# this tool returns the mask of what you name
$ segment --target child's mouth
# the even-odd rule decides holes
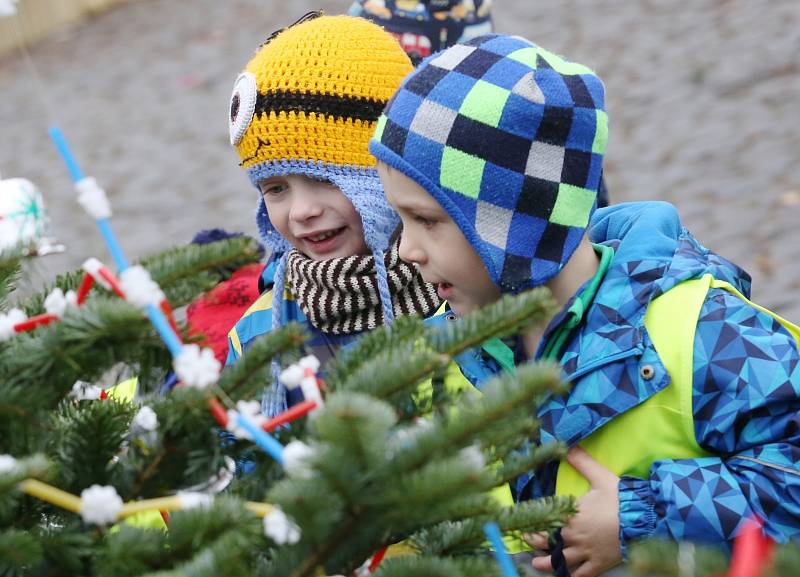
[[[446,282],[442,282],[437,284],[437,293],[440,298],[444,300],[449,300],[452,296],[453,292],[453,288],[451,284]]]
[[[341,228],[334,229],[320,233],[316,235],[304,237],[303,240],[307,245],[310,248],[319,253],[323,253],[333,249],[337,242],[339,237],[346,227],[339,227]]]

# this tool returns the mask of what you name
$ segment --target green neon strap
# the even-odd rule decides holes
[[[571,331],[582,322],[586,312],[590,307],[613,259],[614,251],[612,247],[593,243],[594,251],[600,255],[600,261],[597,272],[581,293],[577,295],[567,312],[564,320],[553,332],[545,345],[541,358],[545,360],[559,360]]]

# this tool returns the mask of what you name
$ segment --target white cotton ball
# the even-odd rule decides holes
[[[301,529],[280,509],[275,507],[263,518],[264,534],[280,545],[288,544],[293,545],[299,541],[301,536]]]
[[[308,355],[298,360],[298,365],[304,370],[308,369],[312,372],[316,374],[319,370],[321,365],[317,357],[313,355]]]
[[[79,401],[86,400],[100,400],[102,393],[102,388],[87,382],[78,380],[74,384],[71,391],[68,396]]]
[[[66,311],[68,307],[77,305],[77,298],[74,291],[69,291],[65,294],[61,288],[56,287],[49,293],[44,302],[44,308],[47,313],[58,317],[62,317]]]
[[[158,284],[153,281],[148,271],[139,265],[135,265],[124,270],[120,275],[120,285],[127,301],[141,308],[147,307],[149,305],[159,306],[165,297]]]
[[[122,500],[113,486],[103,486],[95,484],[81,492],[81,503],[80,514],[85,522],[99,525],[103,525],[115,522],[123,506]]]
[[[298,364],[294,364],[283,370],[279,377],[280,381],[289,389],[293,389],[301,385],[304,375],[304,371]]]
[[[313,449],[303,442],[298,440],[293,440],[284,447],[283,454],[283,463],[286,473],[291,477],[302,479],[309,479],[313,477],[313,470],[309,462],[314,453]]]
[[[4,453],[3,455],[0,455],[0,474],[9,474],[15,472],[18,466],[18,461],[13,457]]]
[[[176,357],[173,364],[176,374],[181,382],[187,385],[203,389],[217,382],[221,367],[210,348],[201,348],[195,344],[183,345],[181,353]]]
[[[481,471],[485,468],[486,462],[483,453],[477,445],[473,445],[463,449],[458,453],[463,463],[476,471]]]
[[[6,341],[13,337],[15,334],[14,326],[25,321],[27,318],[24,312],[19,309],[15,308],[9,311],[5,314],[0,314],[0,341]]]
[[[176,494],[181,504],[181,510],[188,510],[196,508],[201,508],[206,509],[210,508],[213,504],[214,499],[213,496],[203,493],[191,491],[181,491]]]
[[[141,407],[135,416],[132,422],[132,428],[138,431],[154,432],[158,427],[158,419],[154,410],[146,405]]]
[[[237,402],[237,410],[228,410],[228,419],[226,429],[238,438],[252,440],[252,436],[250,432],[239,424],[239,414],[256,428],[260,428],[267,419],[261,412],[261,404],[257,401],[243,401],[241,400]]]
[[[75,183],[75,187],[78,193],[78,202],[89,215],[96,220],[110,218],[112,214],[111,206],[104,189],[98,183],[94,177],[86,177]]]

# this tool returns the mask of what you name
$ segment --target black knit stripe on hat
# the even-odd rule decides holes
[[[286,112],[303,112],[307,114],[314,113],[329,117],[346,119],[350,118],[374,123],[379,117],[387,102],[352,96],[310,93],[306,92],[277,91],[257,94],[255,113],[259,118],[264,114]]]

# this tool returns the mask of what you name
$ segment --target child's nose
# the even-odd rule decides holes
[[[311,194],[303,194],[301,193],[294,196],[290,212],[290,219],[296,222],[302,222],[322,214],[323,210],[322,204]]]
[[[400,239],[400,243],[398,252],[402,261],[419,264],[424,264],[425,260],[425,254],[411,238],[404,231]]]

